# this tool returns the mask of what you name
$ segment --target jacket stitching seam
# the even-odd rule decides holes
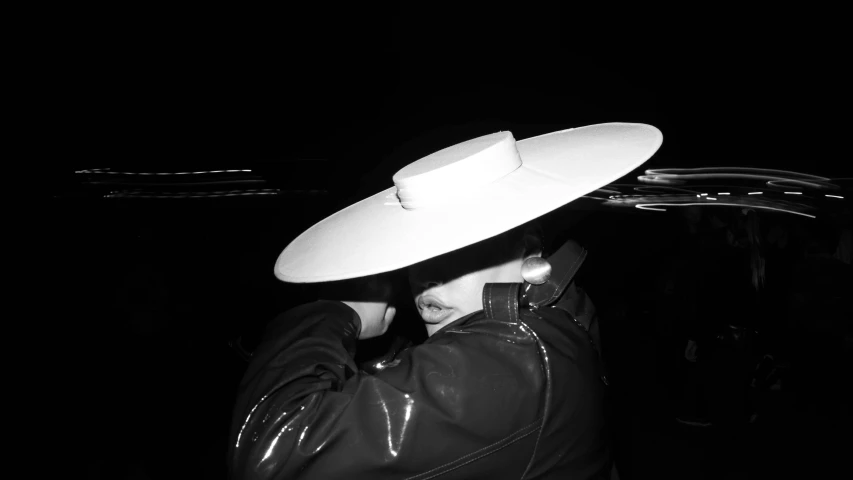
[[[510,293],[512,292],[512,288],[513,287],[509,286],[507,294],[506,293],[507,312],[510,316],[510,321],[514,321],[515,320],[512,316],[513,314],[512,301]]]
[[[513,302],[511,302],[510,307],[512,312],[512,319],[513,323],[517,323],[519,321],[518,306],[518,295],[520,287],[520,284],[516,283],[511,287],[511,291],[513,295]]]
[[[429,477],[426,477],[422,480],[429,480],[438,476],[446,474],[480,459],[495,453],[541,430],[541,426],[509,441],[491,451],[486,452],[479,456],[441,472],[435,474]]]
[[[527,475],[531,468],[536,457],[538,447],[544,431],[544,426],[550,410],[550,396],[551,374],[549,366],[545,360],[547,356],[543,357],[542,352],[544,348],[535,332],[525,322],[519,322],[530,330],[539,350],[541,360],[545,370],[545,382],[546,382],[544,395],[545,397],[543,404],[542,428],[539,429],[539,433],[537,437],[531,457],[527,466],[520,477],[521,480]],[[541,315],[535,314],[537,318],[541,319]]]
[[[404,480],[428,480],[455,470],[496,452],[534,433],[542,428],[542,418],[524,427],[496,442],[464,456],[428,471],[411,477],[408,477]],[[479,455],[461,463],[457,463],[479,453]],[[538,424],[540,425],[527,432],[523,432]],[[430,475],[425,477],[422,475]]]

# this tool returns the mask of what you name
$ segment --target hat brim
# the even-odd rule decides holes
[[[305,231],[289,244],[279,256],[275,266],[275,277],[289,283],[311,283],[349,279],[397,270],[492,237],[546,214],[626,175],[647,161],[662,144],[662,134],[657,128],[644,124],[608,123],[560,131],[517,141],[516,146],[523,163],[521,167],[502,178],[477,190],[476,195],[446,205],[412,210],[402,208],[392,187],[352,205],[326,218]]]

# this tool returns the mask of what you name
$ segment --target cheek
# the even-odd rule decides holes
[[[480,275],[475,274],[462,277],[454,281],[453,290],[454,299],[460,308],[467,314],[482,309],[482,291],[484,286],[489,280]]]

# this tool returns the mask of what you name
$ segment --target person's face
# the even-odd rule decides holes
[[[482,309],[482,292],[486,283],[522,283],[521,270],[523,259],[521,250],[516,257],[508,253],[506,248],[487,242],[482,242],[465,248],[436,257],[409,267],[409,278],[416,307],[426,325],[427,331],[430,336],[446,325],[464,316]]]

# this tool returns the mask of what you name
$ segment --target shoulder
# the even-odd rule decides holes
[[[402,359],[417,363],[419,369],[423,369],[432,379],[455,380],[489,377],[495,379],[502,377],[519,376],[515,385],[528,384],[532,387],[538,385],[539,379],[529,377],[529,370],[539,370],[540,359],[535,334],[528,328],[520,324],[512,324],[487,318],[480,311],[471,316],[449,325],[431,337],[425,343],[407,349]],[[477,384],[470,384],[472,388],[477,388]]]
[[[534,312],[528,310],[522,315],[522,319],[525,323],[535,334],[536,338],[547,352],[553,364],[557,363],[573,365],[572,369],[586,369],[598,363],[599,355],[593,336],[583,321],[590,321],[581,317],[577,318],[571,314],[571,310],[556,305],[540,309]],[[582,312],[586,316],[589,312]]]
[[[449,325],[431,337],[424,343],[407,350],[416,360],[435,362],[437,370],[454,364],[475,371],[480,370],[484,372],[495,373],[508,370],[516,371],[519,364],[534,362],[538,363],[538,352],[535,335],[530,329],[521,324],[514,324],[487,318],[481,311],[471,316]]]
[[[375,374],[377,381],[412,393],[414,401],[423,402],[452,419],[457,428],[463,425],[486,438],[501,438],[534,422],[540,415],[544,375],[535,339],[526,332],[488,319],[481,318],[477,320],[454,325],[434,335],[426,343],[408,348],[399,354],[395,365]]]

